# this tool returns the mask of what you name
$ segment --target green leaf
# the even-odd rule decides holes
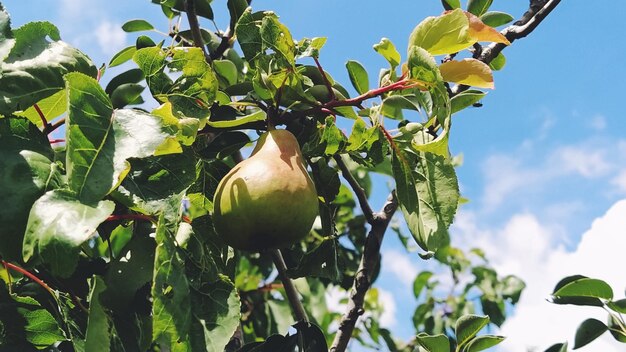
[[[110,95],[115,89],[123,84],[132,83],[140,83],[145,77],[142,70],[137,68],[134,68],[127,71],[121,73],[110,80],[105,89],[105,92]]]
[[[4,303],[0,309],[0,316],[5,316],[5,310],[12,310],[20,320],[9,321],[8,327],[3,324],[4,329],[10,330],[12,324],[24,324],[20,328],[21,331],[15,331],[16,336],[23,335],[26,340],[38,349],[44,349],[58,342],[67,340],[67,339],[54,317],[39,302],[33,298],[28,296],[8,295],[4,289],[0,294],[0,301]],[[7,331],[3,331],[3,337],[12,335]]]
[[[513,275],[507,275],[501,282],[502,286],[502,294],[503,298],[510,299],[511,303],[515,304],[518,302],[522,292],[527,285],[518,277]]]
[[[493,27],[498,27],[510,23],[514,18],[510,14],[502,12],[494,11],[489,11],[479,16],[482,22],[487,25]]]
[[[133,19],[135,20],[130,20],[123,24],[121,28],[126,32],[148,31],[154,29],[154,27],[148,22],[144,20],[140,19]]]
[[[0,214],[0,254],[5,260],[21,261],[23,236],[31,206],[47,190],[58,186],[60,182],[56,164],[51,161],[54,157],[46,136],[34,125],[24,118],[1,118],[0,123],[0,184],[0,206],[3,210]]]
[[[608,328],[611,334],[615,340],[626,344],[626,331],[622,322],[618,320],[619,318],[612,314],[609,314],[608,321]]]
[[[49,266],[53,274],[67,277],[72,273],[77,263],[81,245],[93,236],[98,225],[105,221],[115,208],[114,203],[110,201],[101,201],[94,204],[85,204],[76,199],[70,192],[55,190],[46,193],[34,203],[30,212],[24,237],[23,256],[25,261],[34,260]]]
[[[400,64],[401,58],[400,54],[397,50],[394,44],[387,38],[382,38],[381,41],[373,46],[374,50],[384,57],[391,65],[392,70],[396,68]]]
[[[239,19],[245,12],[249,5],[247,0],[227,0],[227,6],[229,11],[230,17],[230,29],[234,29]]]
[[[462,110],[479,102],[487,94],[477,90],[468,90],[455,95],[451,100],[451,113],[453,114]]]
[[[392,168],[396,185],[398,201],[410,231],[420,247],[427,251],[433,251],[449,242],[449,237],[447,229],[451,224],[458,205],[459,194],[458,183],[454,168],[450,161],[441,156],[422,152],[416,161],[407,153],[399,154],[395,152],[392,157]]]
[[[111,103],[97,81],[79,73],[66,74],[69,106],[66,135],[68,180],[70,188],[75,191],[79,199],[88,203],[100,200],[119,184],[128,172],[129,166],[127,159],[151,156],[172,136],[172,132],[164,128],[162,118],[136,110],[116,110],[114,115]]]
[[[136,46],[133,45],[125,48],[121,50],[112,57],[109,63],[109,67],[114,67],[122,64],[128,61],[133,58],[133,56],[137,50]]]
[[[613,292],[610,286],[605,282],[601,280],[588,278],[581,278],[566,284],[555,291],[552,295],[558,297],[590,297],[608,300],[613,299]]]
[[[329,237],[325,237],[320,244],[304,255],[298,262],[298,266],[290,271],[290,277],[294,278],[305,277],[312,277],[325,278],[337,283],[341,277],[341,273],[339,269],[338,262],[337,246],[336,239]]]
[[[493,0],[468,0],[467,9],[467,11],[477,16],[480,16],[486,12],[492,4]]]
[[[485,350],[494,346],[498,344],[506,338],[502,336],[488,335],[481,335],[483,336],[478,336],[469,341],[464,351],[469,352],[477,352]]]
[[[111,104],[114,109],[119,109],[131,104],[143,103],[143,100],[141,98],[141,94],[145,88],[144,86],[139,84],[133,83],[126,83],[117,87],[111,94]]]
[[[607,331],[608,327],[602,322],[596,319],[590,318],[581,323],[577,329],[575,337],[575,341],[573,349],[577,349],[586,345],[593,341]]]
[[[563,343],[558,343],[551,346],[543,352],[567,352],[568,344],[567,342]]]
[[[595,306],[602,307],[604,306],[603,302],[599,299],[595,297],[556,297],[553,292],[551,299],[551,302],[557,304],[569,304],[587,306]],[[564,278],[558,282],[553,291],[554,292],[558,291],[561,288],[568,284],[578,280],[588,278],[581,275],[572,275]]]
[[[424,333],[421,333],[416,336],[417,341],[421,347],[425,349],[429,352],[450,352],[450,343],[447,336],[441,334],[432,336]]]
[[[252,10],[249,6],[244,13],[240,17],[235,28],[235,34],[241,48],[245,57],[248,62],[253,62],[255,57],[262,51],[263,44],[262,43],[260,27],[260,21],[259,21],[253,17]]]
[[[7,48],[12,47],[6,59],[0,63],[0,114],[6,115],[14,111],[23,110],[61,90],[64,86],[63,76],[69,72],[82,72],[93,77],[97,76],[97,70],[88,57],[78,50],[61,41],[59,35],[58,28],[47,22],[31,22],[15,30],[13,34],[15,41],[11,41],[0,48],[0,55],[5,56]]]
[[[333,118],[333,117],[328,116],[325,121],[325,124],[321,138],[321,142],[325,147],[324,154],[329,155],[333,155],[339,153],[345,146],[347,142],[345,136],[338,127],[337,127]]]
[[[182,114],[189,117],[204,118],[210,114],[209,108],[215,100],[219,86],[219,83],[212,68],[206,61],[203,53],[200,48],[186,48],[183,50],[176,50],[169,66],[173,71],[182,71],[182,76],[176,79],[172,88],[168,90],[165,94],[176,110],[180,110]]]
[[[416,277],[413,284],[413,291],[415,298],[419,298],[419,297],[421,293],[424,288],[428,283],[429,279],[433,276],[433,273],[429,271],[425,271],[420,273],[416,276]]]
[[[15,44],[15,39],[13,39],[13,34],[10,27],[10,20],[8,12],[4,8],[0,2],[0,61],[4,61],[4,60],[9,54],[11,49]]]
[[[419,24],[412,32],[409,38],[409,50],[414,46],[420,47],[427,51],[432,55],[439,55],[452,53],[460,51],[470,46],[475,42],[469,35],[469,20],[461,9],[456,9],[438,17],[428,17]]]
[[[106,352],[110,351],[110,342],[111,338],[110,333],[111,326],[108,314],[100,302],[100,294],[106,289],[106,285],[101,277],[97,276],[93,276],[91,284],[91,290],[89,296],[89,310],[87,327],[85,335],[85,350],[87,351],[96,350]]]
[[[237,68],[233,62],[229,60],[215,60],[211,63],[213,64],[213,68],[218,77],[221,77],[225,82],[225,86],[231,86],[237,83],[238,76],[238,72]]]
[[[459,346],[464,346],[469,343],[470,340],[474,338],[479,331],[489,323],[489,317],[485,316],[469,315],[465,315],[457,320],[455,327],[455,331],[457,342]]]
[[[447,10],[451,10],[456,9],[461,7],[460,0],[442,0],[442,3],[445,9]]]
[[[346,64],[350,80],[352,84],[355,89],[359,94],[363,94],[369,90],[369,80],[367,72],[363,66],[359,62],[355,61],[349,60]]]
[[[61,115],[67,110],[67,103],[65,91],[58,91],[58,92],[48,97],[43,99],[36,103],[48,122]],[[38,111],[37,111],[33,105],[24,111],[15,113],[14,115],[26,117],[33,123],[39,127],[43,127],[43,123]]]
[[[626,298],[624,299],[619,299],[621,300],[607,302],[607,306],[614,311],[619,313],[626,314]]]
[[[185,263],[179,254],[173,234],[169,228],[163,215],[159,219],[156,230],[156,239],[157,245],[154,265],[155,269],[151,293],[153,300],[152,314],[153,318],[153,339],[165,348],[175,352],[182,351],[189,351],[188,338],[192,318],[189,283],[185,274]]]
[[[493,70],[500,70],[505,67],[506,62],[506,58],[501,52],[489,63],[489,67]]]
[[[262,42],[264,48],[269,48],[282,56],[289,64],[294,65],[295,63],[295,45],[292,37],[286,26],[279,22],[277,16],[272,13],[266,13],[262,21],[260,31],[260,35]]]
[[[261,110],[255,112],[237,119],[233,120],[217,121],[212,121],[210,120],[206,123],[210,126],[216,128],[228,128],[237,127],[249,123],[259,121],[264,121],[267,117],[266,113]]]
[[[439,68],[433,56],[426,50],[418,46],[414,46],[409,49],[407,66],[409,71],[409,77],[415,79],[431,83],[439,82],[443,81]]]

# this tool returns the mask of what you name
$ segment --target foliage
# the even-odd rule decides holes
[[[488,11],[492,1],[469,1],[465,12],[458,1],[441,1],[447,12],[420,22],[410,35],[406,54],[385,37],[373,47],[388,63],[376,81],[357,60],[345,63],[352,89],[341,84],[323,69],[320,60],[326,38],[295,38],[274,12],[252,10],[247,0],[228,0],[229,30],[215,32],[198,27],[196,15],[213,20],[212,1],[152,1],[174,25],[166,34],[155,29],[163,26],[139,18],[123,24],[122,30],[138,34],[136,45],[124,48],[112,57],[107,67],[124,66],[127,70],[111,78],[79,50],[62,41],[54,24],[36,21],[13,30],[7,11],[0,5],[0,254],[4,267],[0,288],[0,346],[13,350],[47,349],[58,351],[211,351],[234,350],[245,344],[239,351],[324,351],[341,339],[342,315],[326,306],[325,294],[330,288],[346,294],[353,287],[352,304],[361,295],[357,316],[366,312],[351,335],[361,346],[394,351],[481,351],[502,341],[502,336],[480,334],[490,322],[500,327],[525,286],[518,277],[498,275],[478,248],[466,253],[452,245],[448,230],[462,200],[455,170],[456,162],[449,149],[452,115],[479,103],[487,93],[476,88],[453,93],[449,86],[493,89],[492,69],[502,69],[506,61],[500,52],[495,60],[480,61],[475,54],[482,42],[510,45],[510,39],[492,27],[510,23],[512,15]],[[218,183],[242,157],[258,131],[283,125],[297,137],[319,195],[319,221],[303,241],[281,251],[287,270],[277,263],[279,282],[270,252],[252,253],[230,249],[214,231],[212,202]],[[408,250],[439,263],[438,272],[421,271],[415,279],[414,294],[419,303],[413,318],[416,338],[404,343],[378,323],[385,306],[373,285],[380,270],[380,242],[397,207],[405,220],[392,226]],[[383,211],[375,214],[369,204],[374,172],[396,183]],[[292,314],[294,288],[286,274],[295,280],[305,312]],[[583,289],[562,287],[557,299],[577,300]],[[596,295],[606,301],[607,306],[621,313],[623,302]],[[65,140],[48,140],[48,135],[58,128],[64,129]],[[183,30],[179,25],[188,15],[191,29]],[[451,287],[440,277],[450,271]],[[587,328],[598,332],[598,324],[587,323]],[[442,64],[435,57],[446,54]],[[614,332],[617,321],[607,327]]]
[[[598,279],[589,278],[581,275],[573,275],[562,279],[556,286],[552,294],[551,302],[555,304],[566,305],[590,306],[602,308],[608,313],[607,322],[605,323],[599,320],[592,318],[587,319],[580,324],[576,332],[573,349],[577,349],[590,343],[608,331],[617,342],[626,343],[626,323],[622,314],[626,314],[626,298],[619,299],[615,300],[613,291],[610,285],[603,281]],[[559,346],[567,348],[567,343],[563,343],[552,346]]]

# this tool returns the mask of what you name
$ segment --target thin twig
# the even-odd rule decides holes
[[[8,262],[2,260],[2,263],[4,266],[16,271],[29,278],[46,290],[54,297],[56,297],[53,290],[44,282],[35,275],[24,269],[18,266]]]
[[[38,105],[38,104],[35,103],[33,106],[36,111],[38,114],[42,122],[44,129],[48,127],[49,125],[45,115]]]
[[[292,281],[287,274],[287,268],[282,255],[279,249],[273,249],[271,252],[274,263],[278,272],[278,275],[283,284],[287,297],[297,322],[308,322],[308,318],[301,301],[298,293]]]
[[[348,183],[355,193],[359,202],[359,204],[368,223],[373,225],[374,217],[374,212],[371,207],[368,201],[367,196],[364,189],[360,185],[351,173],[341,155],[335,155],[334,158],[341,171],[344,178]]]
[[[54,123],[53,124],[49,124],[45,127],[44,128],[43,133],[45,134],[49,134],[51,133],[64,124],[65,124],[66,120],[65,118],[61,118]]]
[[[187,17],[191,32],[193,41],[195,46],[201,49],[208,64],[212,62],[211,56],[208,53],[204,44],[200,27],[195,8],[195,0],[185,0],[185,12],[187,13]]]
[[[331,101],[335,101],[336,99],[336,95],[335,97],[334,91],[331,84],[326,75],[324,70],[321,65],[319,61],[316,57],[313,57],[313,59],[318,69],[318,70],[322,76],[325,85],[328,91],[329,100]]]
[[[380,261],[380,248],[386,230],[392,218],[398,207],[395,191],[392,191],[381,211],[375,214],[373,223],[370,231],[367,236],[359,267],[355,276],[346,311],[341,319],[337,333],[329,350],[332,352],[341,352],[345,351],[350,340],[358,319],[364,312],[364,298],[372,283],[372,276],[375,272],[376,267]]]

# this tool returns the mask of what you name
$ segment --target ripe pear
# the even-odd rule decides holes
[[[250,157],[236,165],[220,182],[215,193],[213,221],[216,232],[232,247],[241,250],[258,251],[288,246],[304,238],[309,232],[318,213],[318,198],[314,184],[305,168],[299,144],[293,134],[285,130],[270,130],[260,137]]]

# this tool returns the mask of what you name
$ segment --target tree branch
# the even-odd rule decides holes
[[[358,318],[364,313],[364,298],[372,283],[372,275],[380,261],[380,248],[386,230],[398,206],[396,195],[395,191],[392,191],[381,211],[375,214],[372,226],[367,236],[363,254],[354,281],[353,287],[351,291],[346,311],[340,320],[339,327],[329,351],[334,352],[341,352],[345,351],[350,340]]]
[[[211,64],[212,58],[208,53],[205,46],[203,41],[199,23],[195,9],[195,0],[185,0],[185,12],[187,13],[187,17],[191,32],[193,41],[195,46],[201,49],[205,57],[206,62]]]
[[[374,221],[374,212],[371,207],[368,201],[365,191],[359,184],[349,170],[345,162],[340,155],[335,155],[334,158],[341,171],[344,178],[348,183],[355,193],[359,202],[359,204],[368,223],[372,225]]]
[[[308,322],[308,318],[301,301],[300,300],[299,294],[292,281],[287,274],[287,268],[282,255],[279,249],[273,249],[271,252],[274,263],[278,272],[278,275],[283,284],[283,286],[297,322]]]
[[[534,31],[541,22],[553,11],[562,0],[530,0],[529,10],[523,15],[521,19],[514,24],[504,29],[501,33],[511,42],[525,37]],[[507,46],[501,43],[493,43],[488,46],[483,47],[481,53],[475,58],[485,63],[488,64]],[[470,86],[462,85],[457,85],[452,90],[452,96],[456,95],[468,89]]]

